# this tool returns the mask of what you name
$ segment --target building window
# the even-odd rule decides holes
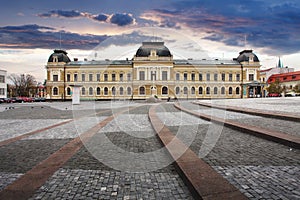
[[[234,80],[231,78],[233,78],[233,74],[230,73],[229,76],[229,81],[230,81]]]
[[[292,79],[295,79],[297,77],[294,75],[292,75]]]
[[[127,95],[131,95],[131,88],[129,86],[127,89]]]
[[[168,80],[168,72],[166,71],[162,71],[162,80],[164,81]]]
[[[85,74],[81,74],[81,81],[85,82],[86,81],[85,78]]]
[[[225,73],[222,73],[221,76],[222,81],[225,81]]]
[[[216,87],[214,87],[214,95],[217,95],[218,93],[218,88]]]
[[[0,76],[0,83],[5,83],[5,76],[1,75]]]
[[[254,74],[249,74],[249,81],[254,81]]]
[[[124,90],[123,87],[120,87],[119,90],[119,94],[122,95],[124,94]]]
[[[168,95],[168,88],[164,86],[163,88],[162,86],[162,95]]]
[[[108,74],[104,74],[104,81],[108,81]]]
[[[71,80],[71,75],[69,74],[67,74],[66,78],[67,80],[65,81],[70,82]]]
[[[139,94],[141,95],[145,95],[145,87],[140,87],[139,90]]]
[[[112,87],[112,95],[114,95],[115,97],[116,93],[116,88],[114,87]]]
[[[218,74],[215,73],[214,76],[214,81],[217,81],[218,79]]]
[[[192,73],[191,76],[191,80],[194,81],[195,81],[195,73]]]
[[[236,81],[240,81],[240,74],[236,74]]]
[[[127,76],[127,81],[131,81],[131,73],[128,73]]]
[[[206,80],[209,81],[210,81],[210,74],[208,72],[206,75]]]
[[[179,81],[180,79],[180,73],[176,73],[176,81]]]
[[[5,88],[0,88],[0,95],[5,95]]]
[[[191,87],[191,94],[194,95],[195,95],[195,87]]]
[[[175,90],[176,95],[179,95],[180,93],[180,88],[178,87],[176,87]]]
[[[139,80],[145,80],[145,71],[139,71]]]
[[[206,94],[209,95],[210,93],[210,87],[207,87],[206,90]]]
[[[96,92],[97,95],[100,95],[101,91],[100,87],[97,87]]]
[[[93,94],[93,88],[91,87],[89,87],[89,95],[92,96]]]
[[[93,74],[89,74],[89,81],[93,81]]]
[[[112,74],[112,81],[116,81],[116,74]]]
[[[74,82],[77,82],[78,80],[78,74],[74,74]]]
[[[71,90],[68,86],[67,91],[67,95],[70,96],[71,94]]]
[[[86,95],[86,92],[84,87],[83,86],[81,91],[82,95]]]
[[[53,81],[58,81],[58,75],[53,75]]]
[[[225,87],[222,87],[221,90],[221,94],[224,95],[225,95]]]
[[[54,96],[58,95],[58,89],[59,88],[55,87],[53,89],[53,95],[56,95]]]
[[[104,89],[104,95],[108,95],[108,88],[106,86]]]
[[[263,78],[263,82],[265,82],[265,78]]]
[[[96,81],[98,81],[99,83],[100,79],[100,74],[98,72],[96,75]]]
[[[188,94],[188,88],[186,87],[184,87],[184,94]]]
[[[188,77],[188,74],[186,73],[184,73],[184,81],[187,81]]]
[[[198,92],[198,94],[202,95],[203,93],[203,88],[201,87],[199,87]]]
[[[199,81],[202,81],[203,79],[203,78],[202,74],[199,74]]]
[[[232,94],[233,90],[232,92],[232,87],[229,87],[229,95],[233,95]]]
[[[123,81],[123,74],[119,74],[119,77],[120,81]]]
[[[236,94],[239,95],[240,93],[240,88],[238,86],[236,89]]]

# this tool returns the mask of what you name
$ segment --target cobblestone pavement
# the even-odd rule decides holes
[[[39,189],[36,192],[30,199],[193,199],[189,191],[175,170],[172,164],[156,170],[136,173],[116,170],[103,164],[86,147],[82,148]],[[78,117],[83,117],[75,121],[36,134],[19,141],[0,147],[0,184],[1,190],[68,142],[104,119],[106,116],[117,113],[120,109],[127,106],[117,102],[116,108],[109,112],[97,114],[97,112],[110,106],[109,102],[104,103],[102,102],[95,106],[98,110],[94,110],[90,109],[86,110],[82,107],[74,109],[70,107],[65,108],[66,104],[62,105],[52,103],[47,109],[47,113],[50,118],[57,119],[60,123],[60,114],[64,113],[65,118]],[[150,105],[146,105],[133,110],[129,110],[115,119],[101,130],[91,141],[92,145],[97,145],[101,135],[105,135],[112,143],[127,152],[138,153],[146,153],[160,149],[161,145],[152,128],[147,116]],[[23,134],[20,131],[24,126],[33,128],[34,124],[37,119],[30,120],[28,115],[38,116],[33,110],[39,110],[31,103],[32,108],[22,104],[21,106],[12,110],[2,112],[9,118],[13,117],[12,111],[19,114],[19,118],[28,120],[28,124],[20,122],[19,127],[12,128],[10,132],[14,131]],[[149,157],[149,163],[160,162],[156,158]],[[41,119],[48,118],[45,113]],[[163,153],[169,159],[167,152]],[[92,116],[84,117],[90,114]]]
[[[211,100],[201,100],[201,102],[210,103],[214,105],[236,106],[238,107],[249,108],[258,109],[276,112],[286,112],[298,115],[300,116],[300,98],[298,97],[281,97],[279,98],[259,98],[237,99],[233,99]]]
[[[221,118],[239,122],[239,123],[256,126],[258,127],[265,128],[273,130],[278,131],[292,135],[300,136],[300,123],[298,122],[289,121],[280,119],[275,119],[257,116],[248,114],[238,113],[237,112],[221,110],[221,109],[208,108],[204,106],[199,106],[195,105],[195,108],[193,105],[194,111],[195,111],[199,113],[210,115]]]
[[[220,126],[220,135],[215,135],[218,139],[216,143],[211,150],[208,155],[203,158],[208,164],[212,166],[243,193],[251,199],[300,199],[299,181],[300,179],[299,173],[300,167],[300,151],[296,149],[292,149],[286,146],[266,140],[225,127]],[[210,130],[216,128],[211,125],[199,124],[198,128],[198,132],[195,139],[190,147],[197,155],[203,147],[203,142],[207,136],[211,133]],[[183,103],[185,108],[186,107],[193,110],[199,109],[199,106],[188,103]],[[169,128],[174,132],[178,132],[179,126],[173,126]],[[243,118],[238,119],[243,121]],[[187,125],[186,129],[189,129]]]

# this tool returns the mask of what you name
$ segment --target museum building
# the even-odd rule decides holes
[[[231,60],[217,59],[202,59],[198,60],[190,59],[174,59],[170,51],[164,44],[164,42],[143,42],[142,45],[136,52],[132,59],[120,60],[87,60],[79,61],[76,57],[72,62],[64,50],[55,50],[50,56],[46,65],[47,75],[46,87],[48,99],[67,100],[72,98],[73,87],[80,87],[80,98],[92,100],[119,99],[145,99],[152,96],[162,99],[172,98],[183,99],[218,98],[246,98],[261,93],[261,87],[259,83],[259,75],[260,63],[258,57],[254,54],[252,50],[245,50],[239,53],[238,57]]]

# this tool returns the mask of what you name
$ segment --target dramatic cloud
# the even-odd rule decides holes
[[[212,1],[206,1],[202,0],[198,1],[188,0],[171,4],[169,9],[155,9],[144,12],[140,18],[147,20],[164,27],[185,27],[194,29],[196,31],[209,33],[202,39],[221,42],[227,45],[236,46],[244,46],[245,36],[249,45],[259,48],[264,48],[265,52],[271,54],[287,54],[299,52],[300,40],[299,29],[300,31],[300,5],[295,3],[288,3],[276,1],[268,2],[270,1],[251,0],[247,1],[233,0],[229,0],[224,3],[217,4]]]
[[[59,32],[54,29],[50,27],[41,26],[34,24],[35,25],[12,26],[0,27],[0,48],[8,48],[27,49],[40,48],[47,49],[51,49],[60,48],[60,46],[65,49],[80,49],[89,50],[95,48],[101,42],[110,37],[106,35],[90,35],[92,34],[85,35],[81,35],[76,33],[66,32],[63,31]]]
[[[56,17],[75,18],[86,18],[94,20],[100,22],[104,22],[114,24],[120,26],[124,26],[131,25],[135,24],[135,18],[131,15],[133,14],[126,13],[120,14],[118,13],[109,15],[107,14],[102,14],[104,13],[94,15],[90,13],[85,12],[81,12],[74,10],[69,11],[59,10],[53,10],[46,13],[42,13],[37,15],[37,16],[45,18]]]

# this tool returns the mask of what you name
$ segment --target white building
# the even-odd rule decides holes
[[[7,83],[6,81],[7,77],[7,71],[3,70],[0,69],[0,98],[6,98],[7,96]]]

